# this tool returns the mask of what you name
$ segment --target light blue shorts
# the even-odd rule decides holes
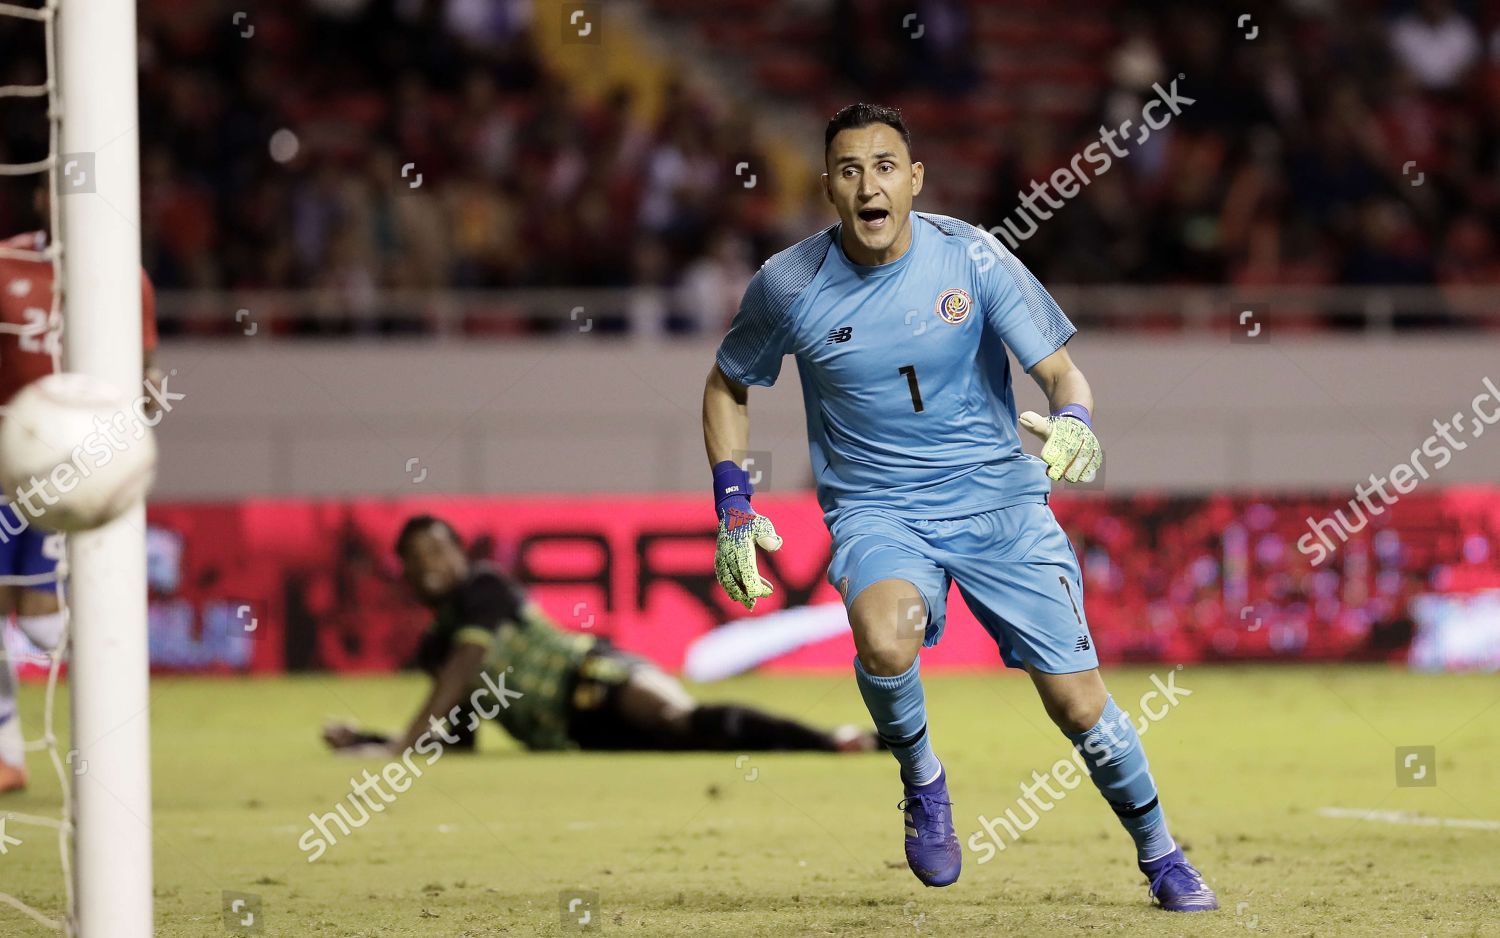
[[[1017,669],[1029,665],[1047,673],[1072,673],[1098,667],[1098,660],[1084,612],[1080,567],[1072,545],[1045,502],[1031,502],[955,519],[909,520],[868,508],[841,515],[832,525],[833,555],[828,577],[849,606],[870,584],[887,579],[907,580],[917,588],[927,604],[923,644],[930,647],[940,640],[946,620],[946,601],[951,583],[956,582],[966,605],[997,643],[1004,665]]]

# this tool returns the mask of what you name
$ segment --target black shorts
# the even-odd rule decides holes
[[[665,742],[658,733],[649,732],[629,724],[619,715],[618,698],[621,689],[633,674],[642,669],[655,666],[643,658],[618,649],[602,640],[585,658],[577,670],[569,704],[569,736],[581,749],[621,751],[662,749]]]

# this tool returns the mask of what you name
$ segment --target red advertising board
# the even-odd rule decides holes
[[[561,625],[596,632],[676,670],[691,642],[745,612],[722,594],[713,577],[714,519],[702,496],[464,497],[326,500],[248,500],[231,504],[157,504],[149,511],[152,659],[159,671],[391,670],[408,661],[427,616],[404,593],[390,545],[405,518],[425,511],[448,519],[480,554],[511,570]],[[1086,612],[1102,659],[1179,662],[1231,658],[1321,660],[1400,657],[1411,640],[1408,600],[1419,593],[1462,594],[1500,585],[1500,489],[1457,489],[1429,494],[1413,493],[1369,518],[1320,564],[1298,546],[1314,521],[1342,513],[1355,526],[1347,496],[1214,497],[1061,495],[1052,505],[1084,563]],[[756,506],[774,519],[787,546],[760,561],[777,594],[758,605],[756,616],[792,606],[839,602],[825,576],[832,546],[812,496],[764,494]],[[997,650],[953,591],[943,642],[924,654],[924,668],[997,667]],[[772,669],[847,668],[854,649],[846,633],[783,655],[766,665]]]

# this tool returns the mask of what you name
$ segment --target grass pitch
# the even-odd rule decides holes
[[[350,793],[350,776],[380,763],[332,757],[320,747],[317,728],[331,714],[394,728],[419,701],[418,678],[160,679],[153,684],[156,915],[161,937],[225,935],[223,891],[259,895],[265,936],[542,936],[579,934],[661,936],[956,935],[1500,935],[1500,825],[1398,824],[1410,812],[1434,818],[1500,821],[1500,687],[1494,676],[1420,676],[1383,668],[1189,668],[1175,677],[1190,692],[1144,738],[1172,829],[1220,895],[1221,912],[1175,916],[1150,908],[1128,838],[1087,780],[988,864],[966,847],[963,877],[950,889],[924,889],[904,867],[895,765],[888,755],[527,755],[487,728],[480,756],[446,755],[392,804],[310,864],[297,844],[312,812],[325,813]],[[1015,805],[1022,785],[1068,752],[1023,676],[987,674],[927,679],[934,743],[949,769],[959,835],[967,844],[981,813],[992,817]],[[743,678],[699,690],[703,699],[748,701],[824,724],[865,719],[852,678]],[[10,825],[24,842],[0,857],[0,888],[54,912],[63,899],[51,832]],[[0,810],[46,815],[58,809],[57,784],[44,760],[34,758],[32,790],[0,801]],[[1436,746],[1435,786],[1398,787],[1396,746]],[[1134,715],[1153,670],[1115,669],[1106,674],[1117,701]],[[575,893],[593,903],[588,931],[579,931],[559,908]],[[0,906],[0,935],[51,934]],[[38,728],[42,689],[28,686],[22,699],[30,730]],[[1326,808],[1377,810],[1376,820],[1328,816]]]

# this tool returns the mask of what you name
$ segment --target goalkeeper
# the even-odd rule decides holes
[[[840,221],[770,258],[751,280],[704,387],[703,425],[720,524],[716,569],[726,593],[749,607],[772,590],[756,569],[755,550],[781,546],[770,522],[753,511],[748,476],[732,461],[749,443],[748,385],[773,385],[788,354],[798,361],[816,489],[835,546],[828,576],[845,600],[856,649],[855,678],[878,732],[901,766],[904,846],[909,868],[927,886],[948,886],[960,876],[961,850],[954,830],[947,772],[935,754],[919,672],[919,651],[941,639],[951,583],[996,642],[1005,665],[1028,671],[1049,717],[1083,755],[1093,782],[1128,832],[1151,895],[1164,910],[1194,912],[1218,908],[1215,897],[1170,835],[1138,733],[1107,692],[1084,613],[1080,569],[1074,550],[1047,505],[1051,481],[1088,482],[1102,464],[1090,387],[1064,347],[1076,330],[1042,286],[996,238],[959,219],[912,211],[926,172],[912,157],[910,136],[897,110],[858,103],[836,113],[825,129],[825,193]],[[1020,414],[1020,425],[1045,438],[1040,460],[1021,450],[1009,355],[1045,392],[1052,415]]]
[[[527,749],[774,751],[867,752],[878,747],[874,734],[849,725],[827,732],[746,706],[697,703],[677,681],[645,660],[620,651],[598,636],[561,630],[500,570],[469,560],[454,529],[442,519],[422,514],[406,521],[395,544],[408,585],[437,616],[418,649],[417,664],[433,678],[430,692],[399,739],[336,722],[324,728],[324,741],[335,750],[406,752],[439,721],[449,749],[473,749],[480,708]],[[488,701],[470,709],[476,698]]]

